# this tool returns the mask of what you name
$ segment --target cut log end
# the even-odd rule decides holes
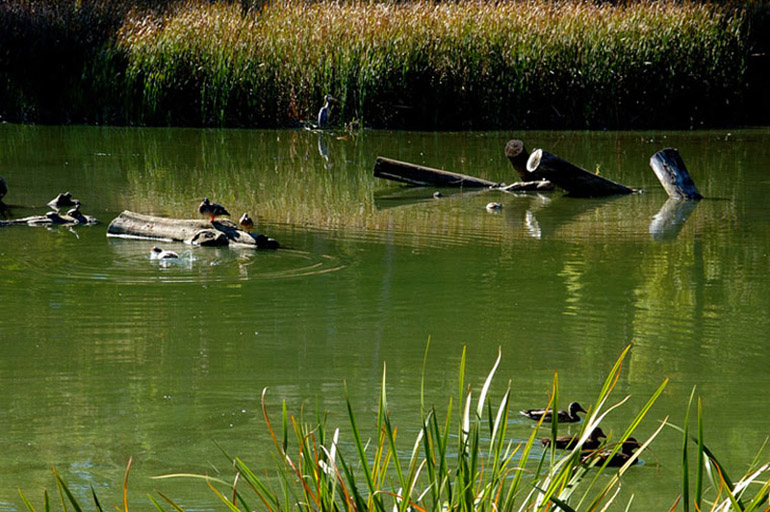
[[[536,171],[539,167],[543,152],[542,149],[537,149],[531,153],[527,162],[526,167],[528,172],[532,173]]]

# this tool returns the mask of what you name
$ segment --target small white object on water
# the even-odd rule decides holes
[[[486,205],[486,209],[489,211],[496,211],[501,209],[502,208],[502,204],[497,202],[491,202]]]
[[[179,254],[173,251],[169,251],[161,249],[154,245],[150,254],[150,258],[156,260],[175,259],[179,259]]]

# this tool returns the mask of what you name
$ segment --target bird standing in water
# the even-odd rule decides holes
[[[326,94],[324,98],[325,103],[318,113],[317,124],[317,128],[322,129],[328,125],[328,121],[331,109],[331,102],[338,102],[338,100],[329,94]]]
[[[209,199],[205,197],[198,207],[198,211],[201,215],[205,215],[210,217],[210,222],[213,222],[217,216],[229,216],[230,214],[225,207],[219,204],[215,203],[211,203]]]
[[[254,225],[253,221],[249,215],[248,213],[244,213],[239,220],[239,224],[244,230],[248,232]]]

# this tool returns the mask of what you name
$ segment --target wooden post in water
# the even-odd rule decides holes
[[[525,146],[523,141],[516,139],[512,139],[505,145],[505,152],[506,156],[522,181],[533,181],[537,180],[527,171],[527,162],[530,155]]]
[[[499,187],[498,183],[466,175],[441,170],[383,157],[377,157],[374,168],[374,177],[386,179],[417,186],[461,187],[466,188],[482,188]]]
[[[698,200],[704,198],[698,190],[689,174],[683,161],[677,150],[673,148],[666,148],[655,153],[650,159],[650,165],[670,198],[677,199]]]
[[[597,197],[613,195],[635,193],[634,189],[604,178],[579,167],[541,149],[538,149],[531,153],[527,162],[527,169],[532,179],[545,179],[568,192],[569,196],[580,197]]]

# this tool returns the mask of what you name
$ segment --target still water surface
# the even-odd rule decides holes
[[[130,501],[148,510],[146,494],[157,488],[194,510],[221,510],[221,506],[202,481],[151,481],[150,476],[181,472],[231,475],[219,447],[259,468],[272,467],[271,446],[260,412],[260,393],[265,386],[275,415],[282,399],[296,414],[301,404],[330,410],[330,424],[346,425],[343,407],[345,381],[361,423],[371,428],[385,362],[392,415],[410,439],[417,427],[421,366],[427,340],[431,338],[426,380],[428,402],[442,409],[457,392],[457,373],[463,346],[467,346],[467,381],[479,387],[501,347],[503,355],[494,396],[511,380],[514,410],[544,405],[556,370],[562,399],[591,404],[622,347],[634,344],[615,395],[632,399],[604,423],[617,434],[665,377],[672,381],[636,437],[649,435],[666,415],[680,425],[692,386],[704,400],[707,441],[734,474],[743,473],[768,434],[770,302],[770,129],[683,133],[418,133],[366,132],[347,139],[301,131],[226,131],[1,125],[0,173],[10,184],[6,201],[14,217],[45,213],[45,203],[60,192],[71,191],[102,224],[75,228],[0,227],[0,412],[0,510],[21,510],[17,487],[39,504],[54,466],[83,498],[93,485],[105,505],[120,504],[123,474],[131,456]],[[434,189],[405,189],[371,176],[378,154],[507,183],[515,180],[502,148],[513,135],[619,182],[645,190],[643,194],[600,200],[567,198],[558,193],[515,196],[493,191],[433,196]],[[124,209],[171,217],[192,217],[203,195],[226,205],[235,217],[248,210],[261,231],[279,240],[286,248],[272,253],[165,245],[184,254],[182,263],[163,267],[148,258],[152,242],[107,238],[106,225]],[[668,428],[623,481],[626,498],[635,492],[635,510],[668,509],[678,494],[680,436]],[[671,207],[648,164],[649,156],[663,147],[678,147],[705,200],[679,210],[680,224],[661,227],[659,211]],[[525,419],[511,419],[511,438],[524,440],[532,427]],[[491,200],[504,204],[499,214],[483,208]]]

